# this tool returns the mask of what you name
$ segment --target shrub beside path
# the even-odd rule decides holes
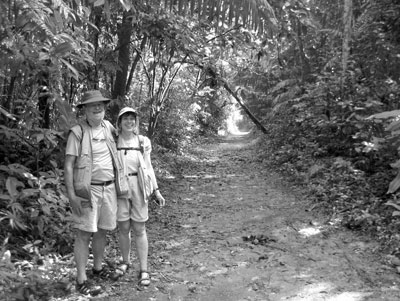
[[[378,251],[379,245],[374,241],[357,233],[342,228],[326,217],[307,210],[313,206],[297,191],[285,184],[284,180],[257,162],[254,154],[255,142],[251,137],[236,136],[222,139],[194,149],[181,165],[181,174],[172,179],[163,179],[160,183],[168,203],[166,207],[158,208],[153,202],[151,206],[151,217],[147,225],[150,244],[149,257],[152,279],[151,287],[144,289],[137,287],[137,260],[132,258],[136,265],[117,282],[105,282],[106,293],[95,300],[150,300],[165,301],[211,300],[228,301],[327,300],[331,301],[400,300],[400,278],[395,269]],[[119,251],[113,241],[109,247],[109,256]],[[67,300],[83,300],[85,298],[71,294]]]

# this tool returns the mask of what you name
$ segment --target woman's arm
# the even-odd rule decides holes
[[[149,172],[152,182],[154,191],[160,206],[164,206],[165,204],[165,200],[161,194],[158,185],[154,170],[152,165],[150,153],[151,153],[151,144],[150,140],[146,137],[143,143],[144,151],[143,155],[145,164],[147,169]]]

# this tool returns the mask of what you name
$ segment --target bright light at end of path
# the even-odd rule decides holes
[[[243,117],[238,108],[235,108],[235,109],[231,111],[226,121],[226,127],[227,129],[225,134],[222,130],[219,134],[222,135],[230,134],[237,135],[244,135],[250,133],[248,132],[241,132],[238,128],[237,123],[243,119]]]

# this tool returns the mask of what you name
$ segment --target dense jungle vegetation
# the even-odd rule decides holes
[[[241,117],[235,124],[242,130],[251,130],[260,137],[258,160],[268,168],[279,170],[295,185],[303,186],[315,205],[308,210],[321,210],[341,221],[343,226],[368,233],[380,241],[383,249],[390,254],[399,254],[400,206],[398,190],[400,184],[399,161],[400,129],[400,2],[395,0],[337,0],[205,0],[191,1],[175,0],[155,1],[119,0],[7,0],[0,2],[0,161],[0,264],[0,284],[17,278],[8,261],[31,260],[54,253],[64,255],[71,252],[72,240],[68,200],[63,193],[63,163],[66,132],[80,118],[75,106],[84,90],[98,89],[112,100],[106,117],[113,122],[120,108],[126,105],[134,106],[140,111],[142,132],[153,140],[155,165],[158,175],[173,174],[177,158],[185,156],[185,148],[203,138],[231,130],[228,121],[239,113]]]

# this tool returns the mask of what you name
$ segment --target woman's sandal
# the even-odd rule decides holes
[[[111,279],[116,280],[121,277],[127,273],[130,267],[130,264],[125,262],[121,262],[116,268],[114,272],[112,273],[111,278]]]
[[[138,284],[140,286],[146,286],[146,287],[150,285],[150,277],[148,272],[146,271],[140,271],[139,275],[139,279]]]
[[[84,295],[88,295],[95,296],[99,294],[103,291],[101,287],[96,285],[94,285],[86,280],[87,281],[85,281],[81,283],[76,282],[76,288],[77,292]]]

